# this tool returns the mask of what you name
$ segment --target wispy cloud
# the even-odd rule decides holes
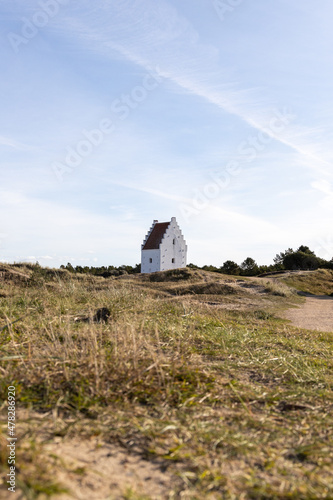
[[[222,264],[224,258],[239,259],[247,252],[256,258],[303,243],[311,245],[311,239],[324,235],[331,226],[333,173],[330,162],[333,157],[331,126],[333,109],[329,99],[331,71],[327,58],[323,60],[321,48],[332,36],[328,26],[325,42],[320,37],[319,24],[314,32],[311,15],[299,19],[297,10],[284,0],[268,7],[266,0],[258,0],[255,7],[248,1],[222,25],[212,10],[211,2],[180,3],[175,0],[107,0],[99,2],[64,2],[59,12],[16,57],[8,44],[1,49],[5,55],[6,75],[1,84],[3,94],[8,96],[2,110],[0,144],[3,153],[0,198],[2,244],[13,260],[17,254],[55,258],[52,264],[65,263],[74,256],[77,262],[98,257],[109,263],[135,262],[139,259],[140,244],[152,218],[181,217],[181,204],[201,203],[198,195],[206,192],[216,173],[222,178],[228,164],[241,163],[241,173],[203,205],[191,223],[181,222],[194,262]],[[116,131],[87,157],[60,187],[49,166],[54,161],[62,161],[70,147],[77,148],[86,138],[82,131],[95,130],[104,116],[116,124]],[[157,72],[162,82],[140,106],[135,103],[127,120],[112,105],[116,97],[120,102],[142,83],[142,76],[148,71]],[[21,30],[23,17],[32,19],[41,3],[3,0],[2,30]],[[268,126],[277,113],[294,115],[286,126],[278,130]],[[241,145],[248,147],[254,139],[259,144],[256,155],[242,155]],[[313,69],[303,48],[311,44],[312,59],[318,66]],[[329,18],[327,0],[315,16]],[[270,38],[270,25],[277,30]]]
[[[173,201],[182,202],[186,202],[190,203],[192,199],[181,196],[170,193],[167,190],[163,191],[145,186],[141,186],[137,184],[132,184],[125,182],[114,182],[110,182],[115,185],[123,187],[127,189],[145,193],[162,198]]]
[[[273,130],[268,125],[277,112],[283,113],[288,103],[280,103],[284,109],[280,110],[269,103],[269,96],[262,97],[263,93],[255,89],[242,88],[240,84],[233,81],[230,70],[221,71],[218,61],[218,53],[215,47],[201,43],[197,33],[187,20],[181,17],[171,5],[162,0],[157,4],[152,0],[121,0],[116,3],[108,1],[97,9],[90,9],[89,21],[71,17],[67,17],[67,30],[86,43],[95,45],[95,50],[103,52],[105,56],[113,58],[115,52],[132,62],[148,70],[154,69],[163,77],[171,81],[188,92],[203,99],[224,111],[238,117],[254,129],[267,134],[277,141],[301,155],[308,168],[319,174],[332,175],[330,159],[332,151],[327,149],[318,138],[318,129],[297,125],[297,115],[294,123],[289,125],[279,132]]]
[[[333,207],[333,188],[331,184],[331,183],[324,179],[322,179],[312,183],[311,186],[317,191],[318,191],[324,195],[324,196],[320,202],[320,206],[326,210],[332,211]]]
[[[275,225],[266,221],[262,218],[252,216],[223,207],[220,202],[216,201],[203,209],[201,215],[197,218],[197,222],[200,224],[205,222],[208,218],[210,222],[214,224],[214,221],[220,225],[226,224],[230,226],[236,227],[240,230],[246,228],[250,232],[257,235],[261,235],[265,238],[267,234],[271,234],[275,235],[276,241],[281,235],[281,230]],[[121,182],[111,182],[113,184],[132,190],[149,194],[161,198],[172,201],[176,201],[180,203],[191,203],[194,201],[189,198],[175,195],[167,190],[163,191],[148,187]],[[169,210],[173,210],[171,206]]]
[[[16,150],[25,151],[29,150],[32,148],[30,146],[23,144],[11,138],[4,136],[0,136],[0,145],[12,148]]]
[[[85,258],[92,259],[91,251],[107,260],[107,254],[113,249],[112,254],[115,260],[130,259],[130,253],[139,253],[139,244],[144,228],[140,229],[135,221],[126,221],[116,220],[108,214],[94,214],[85,209],[75,208],[60,201],[58,202],[39,199],[12,191],[4,191],[2,187],[0,194],[0,213],[10,212],[10,218],[4,218],[1,222],[1,234],[5,240],[5,252],[17,256],[17,249],[25,249],[25,255],[37,256],[41,263],[48,265],[49,256],[53,256],[54,264],[59,265],[63,263],[59,256],[72,255],[76,261]],[[0,259],[6,259],[2,252]],[[114,244],[115,240],[116,235],[117,245]]]
[[[333,190],[331,185],[328,181],[324,180],[319,180],[317,181],[312,183],[312,187],[321,192],[325,194],[333,197]]]

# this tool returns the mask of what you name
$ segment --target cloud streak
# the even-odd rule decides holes
[[[75,34],[81,41],[90,45],[95,43],[95,50],[100,51],[107,57],[112,58],[115,52],[130,61],[150,71],[154,69],[162,77],[172,82],[191,94],[200,98],[226,112],[239,118],[252,128],[265,134],[302,156],[306,165],[316,173],[332,176],[330,159],[331,151],[323,151],[323,145],[316,139],[317,129],[294,124],[284,128],[281,132],[272,131],[268,123],[279,110],[273,106],[254,89],[244,89],[230,80],[230,71],[221,71],[218,62],[218,52],[214,47],[201,43],[197,33],[188,22],[177,13],[176,9],[163,0],[157,4],[151,0],[121,0],[116,3],[106,0],[101,8],[90,10],[89,21],[71,17],[67,17],[67,30]]]
[[[0,136],[0,145],[3,146],[11,148],[17,150],[22,151],[26,151],[31,150],[31,147],[21,143],[11,138],[4,136]]]
[[[208,217],[210,221],[217,221],[221,224],[226,223],[234,227],[244,228],[248,228],[249,231],[264,235],[268,234],[274,234],[277,240],[282,233],[275,225],[266,221],[259,217],[255,217],[251,216],[221,207],[219,203],[215,202],[202,209],[201,214],[203,221]],[[161,198],[172,201],[176,201],[180,203],[193,203],[192,199],[176,195],[167,191],[168,190],[162,191],[145,186],[133,185],[121,182],[113,182],[111,183],[121,187],[139,192],[146,193]]]

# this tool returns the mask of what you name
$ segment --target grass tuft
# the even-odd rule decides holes
[[[307,331],[289,326],[277,316],[280,308],[299,300],[285,284],[247,280],[245,288],[229,277],[188,270],[163,274],[163,279],[150,281],[144,276],[108,279],[68,274],[31,266],[2,267],[0,306],[0,398],[5,401],[9,384],[16,386],[18,411],[25,411],[31,416],[23,426],[18,417],[19,446],[17,458],[20,471],[20,487],[26,498],[46,498],[59,493],[62,487],[57,477],[64,467],[60,460],[47,454],[47,442],[57,439],[98,437],[104,442],[119,444],[130,453],[139,454],[147,460],[157,461],[175,478],[170,487],[174,498],[287,499],[333,498],[333,440],[332,397],[333,375],[332,348],[333,334]],[[105,306],[112,312],[109,320],[103,323],[75,321],[78,316],[93,317],[95,310]],[[0,449],[0,464],[3,482],[7,472],[6,453],[3,445]],[[5,402],[2,407],[1,445],[6,441]],[[124,498],[145,498],[144,493],[128,490]],[[86,472],[81,468],[71,471],[72,476],[83,478]],[[36,429],[43,429],[38,439]]]

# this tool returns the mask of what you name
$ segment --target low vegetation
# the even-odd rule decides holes
[[[318,295],[328,295],[333,296],[333,270],[325,269],[320,269],[316,271],[308,273],[296,273],[283,278],[283,280],[287,285],[296,289],[303,292]]]
[[[138,454],[146,460],[155,461],[173,477],[167,494],[160,498],[211,499],[287,499],[302,500],[333,498],[332,334],[298,329],[279,318],[280,310],[303,301],[295,292],[302,282],[301,275],[283,283],[281,278],[244,278],[188,269],[142,276],[138,274],[107,278],[25,265],[10,266],[0,265],[0,390],[2,423],[0,465],[4,482],[8,470],[5,447],[7,432],[5,400],[8,386],[15,385],[17,390],[18,480],[24,498],[33,499],[51,497],[66,489],[60,478],[66,468],[64,460],[47,452],[47,444],[56,439],[66,441],[77,438],[88,441],[93,438],[122,447],[130,454]],[[317,294],[320,282],[328,293],[332,271],[320,270],[303,287]],[[96,310],[104,306],[111,312],[106,322],[77,320],[82,317],[93,318]],[[128,492],[124,483],[124,491],[115,498],[148,498],[141,490]],[[84,469],[70,474],[85,475]]]
[[[308,246],[302,245],[296,251],[291,248],[276,255],[271,265],[259,265],[253,258],[247,257],[240,265],[231,260],[225,261],[222,266],[218,267],[211,265],[205,265],[201,267],[191,263],[187,267],[193,270],[198,269],[211,272],[216,272],[221,274],[245,276],[255,276],[292,270],[315,270],[319,268],[333,269],[333,256],[330,262],[317,256]],[[70,271],[72,273],[87,274],[106,278],[116,276],[131,274],[138,274],[141,270],[140,263],[134,266],[124,265],[118,267],[112,266],[91,267],[87,266],[73,266],[68,262],[66,266],[62,265],[61,269]]]

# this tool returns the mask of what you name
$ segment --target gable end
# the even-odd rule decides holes
[[[170,224],[170,222],[165,222],[163,223],[156,223],[153,228],[142,248],[142,250],[148,250],[159,249],[159,247],[164,235]]]

